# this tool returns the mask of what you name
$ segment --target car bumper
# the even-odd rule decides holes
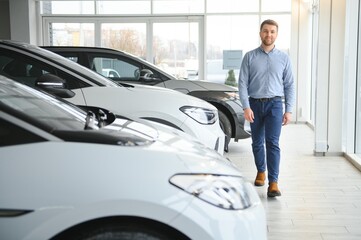
[[[176,197],[177,201],[171,198],[161,204],[154,202],[130,201],[123,201],[118,203],[114,201],[101,202],[78,206],[62,206],[46,207],[38,209],[31,213],[21,216],[9,218],[0,218],[0,239],[46,240],[52,237],[66,229],[68,229],[77,224],[90,220],[113,216],[138,216],[154,220],[152,221],[162,222],[177,231],[182,233],[191,239],[198,240],[208,239],[245,240],[267,240],[267,229],[265,211],[255,190],[257,200],[253,202],[252,206],[243,210],[234,210],[224,209],[214,206],[186,193],[182,192]]]
[[[242,210],[228,210],[217,207],[210,204],[205,204],[202,200],[196,199],[193,200],[191,205],[171,223],[172,226],[184,233],[191,239],[218,239],[237,240],[235,239],[250,240],[254,239],[261,240],[267,240],[267,227],[266,218],[263,206],[257,196],[253,196],[258,200],[249,208]],[[256,195],[258,194],[254,191]]]

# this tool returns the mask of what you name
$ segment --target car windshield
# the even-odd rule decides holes
[[[18,46],[21,46],[45,58],[46,59],[50,59],[66,67],[74,70],[79,73],[88,77],[94,82],[99,85],[105,86],[120,87],[120,85],[105,77],[76,63],[66,58],[47,50],[36,46],[24,43],[19,43]]]
[[[2,76],[0,76],[0,101],[1,105],[5,106],[34,119],[43,125],[47,126],[50,128],[60,130],[83,130],[86,123],[86,113],[48,95],[28,87],[9,80]]]

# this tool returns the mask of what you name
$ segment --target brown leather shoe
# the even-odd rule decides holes
[[[257,186],[263,186],[265,183],[266,176],[265,172],[258,172],[254,183],[256,187]]]
[[[274,197],[281,196],[281,193],[278,187],[278,186],[277,182],[270,182],[269,185],[267,195],[269,197]]]

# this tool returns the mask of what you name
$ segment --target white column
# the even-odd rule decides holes
[[[315,154],[342,154],[342,118],[343,74],[345,19],[345,7],[346,3],[344,1],[328,0],[319,0],[319,22],[318,45],[317,73],[316,88],[316,98],[315,135]]]
[[[344,85],[343,92],[344,90],[343,105],[343,109],[342,116],[343,114],[342,129],[343,137],[342,148],[343,152],[351,154],[355,153],[355,136],[356,128],[355,124],[356,114],[355,110],[356,108],[356,100],[357,96],[356,92],[357,86],[357,80],[360,75],[357,70],[360,59],[358,55],[360,51],[358,46],[360,42],[359,37],[359,0],[348,0],[346,7],[346,17],[345,44],[344,69]]]
[[[342,105],[344,80],[343,76],[344,70],[345,38],[345,30],[346,8],[346,1],[332,0],[331,23],[331,33],[330,56],[330,72],[329,76],[330,80],[329,87],[329,113],[328,136],[329,154],[342,154],[342,121],[345,116],[342,115]]]
[[[10,26],[11,40],[15,40],[29,43],[36,44],[37,42],[37,23],[36,16],[37,18],[36,7],[36,2],[33,0],[9,0],[10,20]]]

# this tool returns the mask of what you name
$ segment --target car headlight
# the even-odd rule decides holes
[[[209,109],[197,107],[189,106],[184,106],[180,108],[181,111],[196,121],[202,124],[212,124],[216,122],[218,118],[218,111],[216,110]]]
[[[249,183],[244,181],[242,177],[220,175],[202,174],[178,174],[171,177],[170,183],[179,188],[199,198],[204,201],[221,208],[231,210],[239,210],[246,209],[254,205],[259,200],[252,190],[252,185]]]

